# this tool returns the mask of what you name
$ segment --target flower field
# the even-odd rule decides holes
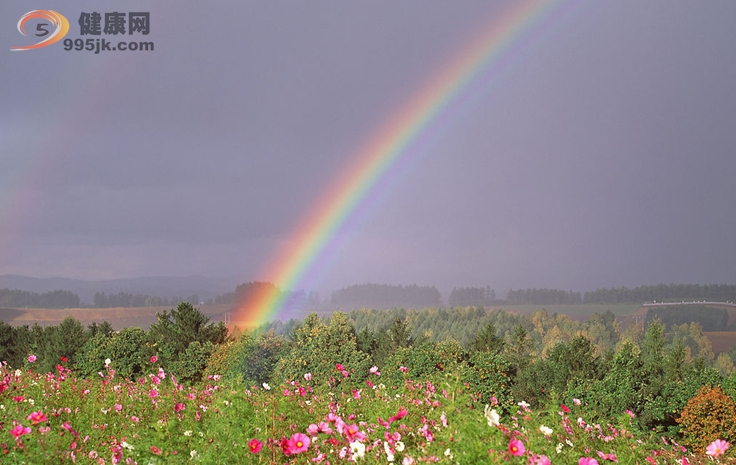
[[[368,381],[358,386],[351,383],[351,367],[336,365],[334,377],[319,379],[306,372],[300,379],[279,385],[246,386],[239,382],[227,383],[216,374],[193,386],[184,386],[158,365],[157,357],[151,357],[148,375],[131,381],[116,375],[114,360],[106,360],[106,367],[94,379],[79,379],[60,362],[55,373],[34,373],[32,355],[22,370],[2,365],[0,388],[0,462],[11,464],[62,463],[125,464],[190,463],[330,464],[351,462],[412,464],[427,463],[469,464],[484,463],[548,464],[640,464],[729,463],[726,441],[716,441],[697,454],[664,437],[643,434],[632,426],[634,413],[624,411],[612,423],[600,424],[587,417],[585,403],[577,399],[542,410],[533,410],[523,401],[507,409],[491,400],[490,405],[479,405],[467,385],[451,374],[445,374],[443,382],[408,379],[408,369],[401,369],[406,376],[402,385],[384,385],[378,368],[370,368]]]

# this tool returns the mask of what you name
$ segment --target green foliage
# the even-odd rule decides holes
[[[488,323],[482,330],[477,333],[475,337],[468,346],[468,351],[471,353],[480,352],[501,353],[504,348],[504,340],[497,335],[495,326],[491,323]]]
[[[110,358],[111,366],[117,374],[125,378],[134,379],[146,373],[150,368],[150,357],[155,354],[155,348],[150,345],[145,331],[139,328],[130,327],[109,335],[99,332],[87,341],[78,354],[76,366],[80,374],[85,377],[92,377],[105,370],[105,361]]]
[[[590,390],[579,397],[590,404],[598,416],[604,418],[611,418],[627,410],[637,410],[637,406],[641,403],[641,391],[644,381],[642,377],[642,368],[643,364],[639,347],[630,342],[626,341],[621,346],[612,359],[602,379],[596,380],[592,383]]]
[[[702,305],[675,305],[664,307],[651,307],[647,309],[646,320],[660,319],[665,325],[667,330],[671,330],[675,326],[692,323],[697,323],[706,331],[722,331],[727,327],[728,319],[728,314],[727,310],[720,308],[715,308]]]
[[[217,347],[216,345],[209,341],[202,342],[195,340],[188,345],[184,354],[168,364],[168,370],[176,377],[179,382],[196,382],[201,380],[206,368],[207,364]]]
[[[462,379],[468,382],[471,390],[478,395],[477,402],[481,404],[491,404],[494,397],[503,408],[509,409],[514,403],[511,388],[513,382],[511,377],[509,364],[503,356],[493,351],[475,351],[470,354]]]
[[[286,354],[290,347],[284,337],[276,334],[272,331],[258,335],[253,345],[244,349],[236,369],[242,376],[245,381],[260,386],[262,383],[270,381],[278,375],[275,372],[279,360]]]
[[[402,385],[405,373],[400,370],[402,366],[408,369],[406,375],[410,379],[424,379],[437,380],[443,377],[442,373],[446,371],[456,371],[465,358],[465,352],[457,342],[451,340],[435,343],[428,339],[421,339],[406,347],[400,347],[389,357],[384,365],[384,375],[393,385]]]
[[[686,369],[684,379],[680,382],[664,382],[660,392],[655,396],[644,397],[643,401],[638,407],[638,419],[641,425],[648,429],[654,428],[659,431],[665,431],[673,435],[681,432],[676,423],[676,419],[687,403],[689,399],[695,396],[700,388],[705,385],[716,386],[720,384],[721,378],[717,370],[707,367],[702,362],[693,364]],[[648,393],[647,388],[642,391]]]
[[[336,369],[336,364],[341,364],[350,375],[353,381],[358,382],[366,378],[371,362],[368,355],[358,350],[355,332],[346,315],[341,312],[335,312],[329,320],[329,326],[324,324],[320,318],[314,313],[307,316],[302,325],[294,329],[292,345],[289,351],[282,357],[277,366],[278,379],[285,381],[302,379],[304,373],[310,373],[314,376],[323,379],[335,378],[335,382],[341,382],[344,377],[342,373]]]
[[[227,335],[227,327],[221,322],[215,324],[209,323],[209,319],[189,303],[181,302],[177,307],[169,312],[157,313],[157,323],[151,325],[148,334],[148,340],[151,346],[155,347],[156,353],[164,369],[173,371],[181,382],[188,381],[195,381],[199,379],[211,355],[215,352],[216,346],[226,341]]]
[[[11,366],[20,366],[28,355],[32,353],[38,358],[34,364],[34,370],[45,372],[56,371],[55,366],[61,362],[61,358],[65,357],[73,364],[77,355],[87,340],[87,334],[80,322],[72,317],[67,317],[57,326],[51,326],[43,327],[35,323],[29,332],[27,327],[16,328],[11,339],[11,345],[6,352],[10,359]]]

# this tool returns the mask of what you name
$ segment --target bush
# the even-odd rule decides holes
[[[708,444],[717,439],[721,439],[731,442],[736,440],[736,404],[720,387],[702,386],[695,397],[689,400],[677,421],[682,427],[685,445],[692,447],[695,452],[702,452]]]

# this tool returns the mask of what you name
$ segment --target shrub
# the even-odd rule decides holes
[[[696,452],[704,451],[708,444],[717,439],[723,439],[730,442],[736,440],[736,404],[720,387],[702,386],[695,397],[688,401],[677,421],[681,426],[684,437],[684,443],[692,448]]]

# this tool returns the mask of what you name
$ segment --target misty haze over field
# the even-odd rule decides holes
[[[180,3],[171,1],[75,2],[44,6],[5,0],[0,11],[0,274],[99,280],[153,276],[205,276],[233,283],[270,279],[263,270],[278,252],[294,245],[299,223],[359,152],[423,85],[463,52],[479,33],[495,24],[518,1],[325,1],[303,3],[277,1]],[[420,136],[412,163],[395,167],[359,217],[343,230],[316,283],[322,293],[359,282],[434,285],[446,292],[458,286],[490,286],[503,295],[507,289],[533,287],[577,290],[663,283],[736,283],[736,59],[736,1],[685,2],[627,0],[612,2],[558,1],[471,84],[434,133]],[[151,52],[66,51],[61,42],[38,50],[9,51],[27,39],[17,31],[18,20],[32,8],[55,8],[70,20],[69,38],[78,39],[80,12],[150,11],[150,33],[144,38],[156,45]]]

